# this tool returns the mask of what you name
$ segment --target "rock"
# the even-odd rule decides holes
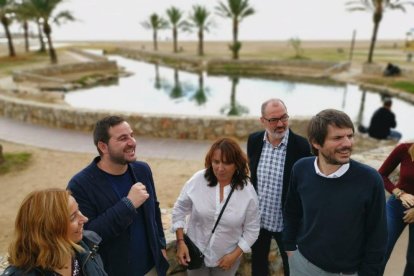
[[[0,143],[0,164],[4,163],[5,159],[4,158],[2,145]]]

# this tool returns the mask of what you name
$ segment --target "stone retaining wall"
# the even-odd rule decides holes
[[[124,48],[117,48],[110,53],[116,54],[130,58],[152,63],[162,64],[184,70],[194,72],[205,70],[210,74],[234,74],[266,77],[273,76],[301,76],[317,78],[327,77],[331,74],[340,72],[348,68],[350,64],[325,61],[293,60],[248,60],[212,59],[206,60],[196,57],[187,57],[175,54],[158,53],[149,51]]]
[[[117,71],[118,69],[116,61],[100,60],[102,61],[85,62],[68,64],[47,66],[47,67],[33,69],[21,71],[17,71],[13,72],[13,81],[17,82],[30,81],[36,81],[59,82],[63,82],[65,81],[59,78],[54,78],[54,76],[59,76],[69,74],[76,74],[85,72],[104,71]]]
[[[169,66],[179,69],[188,71],[193,72],[197,72],[201,71],[205,69],[205,62],[203,59],[195,57],[190,57],[172,54],[159,53],[155,52],[134,49],[124,48],[117,48],[108,54],[114,54],[137,60]]]
[[[365,63],[363,66],[363,73],[369,75],[376,75],[383,76],[383,73],[386,67],[385,65],[378,64],[374,63],[368,64],[370,63]],[[414,78],[414,71],[410,69],[400,67],[398,64],[393,64],[396,65],[401,69],[401,76],[404,77],[410,78]]]
[[[256,118],[250,117],[207,117],[162,115],[152,114],[121,113],[131,125],[136,135],[151,137],[184,139],[207,140],[214,140],[219,137],[228,136],[237,138],[241,140],[245,140],[249,133],[261,129],[260,121]],[[92,131],[96,121],[105,116],[112,114],[118,114],[121,112],[107,111],[98,111],[87,109],[81,109],[54,104],[40,103],[18,99],[4,95],[0,95],[0,116],[16,119],[22,121],[54,127],[85,131]],[[292,128],[302,134],[308,122],[302,118],[292,118],[290,121]]]

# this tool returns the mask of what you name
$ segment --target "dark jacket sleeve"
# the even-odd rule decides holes
[[[301,200],[299,194],[297,190],[297,172],[298,170],[295,164],[291,172],[290,182],[286,200],[284,208],[284,224],[283,235],[282,235],[285,248],[286,251],[293,251],[297,249],[297,237],[303,214],[302,209],[302,205]]]
[[[385,207],[385,194],[382,180],[380,175],[374,171],[375,176],[375,180],[370,204],[367,209],[366,234],[367,239],[363,258],[358,275],[363,276],[373,276],[380,275],[384,256],[386,251],[386,247],[387,233],[387,227]]]
[[[166,248],[166,241],[162,224],[161,213],[160,207],[159,206],[160,204],[157,198],[156,191],[153,178],[152,172],[149,166],[145,162],[140,164],[146,167],[146,171],[148,182],[147,180],[146,187],[148,192],[149,190],[150,194],[150,198],[152,198],[154,202],[153,208],[152,212],[153,211],[155,215],[155,222],[161,248]]]
[[[71,191],[78,204],[81,211],[89,220],[85,225],[85,229],[92,230],[102,237],[104,243],[108,240],[118,236],[132,223],[134,214],[135,214],[124,202],[118,199],[104,177],[101,176],[90,166],[76,175],[70,180],[67,188]]]

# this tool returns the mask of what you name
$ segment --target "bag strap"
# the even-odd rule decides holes
[[[220,213],[215,223],[214,227],[212,231],[212,235],[214,233],[217,226],[221,218],[226,207],[233,192],[235,188],[234,189],[234,185],[233,185],[231,190],[227,198],[225,203],[222,208]]]

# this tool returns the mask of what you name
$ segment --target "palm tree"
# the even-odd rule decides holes
[[[255,10],[249,6],[248,0],[227,0],[227,7],[223,2],[219,2],[219,5],[215,8],[218,15],[223,17],[232,19],[233,39],[233,44],[229,46],[232,53],[233,59],[239,59],[239,51],[241,48],[241,44],[238,40],[238,35],[239,23],[245,18],[255,13]]]
[[[158,40],[157,36],[158,32],[158,30],[164,29],[168,27],[168,23],[163,18],[159,16],[155,13],[154,13],[150,16],[149,20],[141,23],[142,26],[147,29],[152,29],[153,31],[153,45],[154,51],[157,51],[158,49],[157,40]]]
[[[31,5],[30,5],[26,2],[22,2],[17,5],[14,11],[16,15],[16,19],[21,23],[24,31],[25,49],[26,52],[29,52],[29,35],[28,30],[29,26],[28,21],[34,19],[35,19],[34,12]]]
[[[176,54],[178,51],[178,47],[177,43],[178,37],[178,31],[179,29],[183,29],[185,28],[187,24],[185,20],[182,20],[183,12],[177,8],[173,6],[171,8],[167,9],[166,13],[171,24],[171,26],[173,34],[173,50]]]
[[[39,47],[39,52],[46,52],[45,41],[44,43],[42,27],[41,18],[37,17],[36,19],[36,23],[38,31],[38,36],[40,48]]]
[[[12,0],[0,0],[0,20],[2,25],[3,25],[5,33],[8,43],[9,52],[9,56],[12,57],[16,56],[16,52],[15,51],[13,42],[9,27],[10,23],[10,21],[9,17],[11,13],[13,6],[12,7],[13,3]]]
[[[200,5],[194,5],[193,8],[192,12],[190,13],[188,27],[191,28],[197,28],[198,30],[198,55],[203,57],[204,53],[204,31],[208,32],[210,27],[213,25],[213,22],[209,20],[210,12],[204,7]]]
[[[358,0],[350,1],[346,3],[348,11],[368,11],[373,13],[373,23],[374,23],[372,36],[370,46],[367,63],[372,63],[373,58],[373,54],[377,37],[378,29],[384,13],[386,9],[399,10],[405,12],[404,6],[409,4],[412,5],[414,4],[411,2],[401,2],[398,0]]]
[[[53,43],[51,35],[52,31],[51,24],[52,22],[58,25],[64,21],[73,21],[75,20],[72,14],[68,11],[62,11],[55,15],[54,13],[59,4],[62,4],[64,0],[26,0],[29,4],[33,6],[34,13],[33,15],[41,20],[43,25],[43,31],[45,35],[46,35],[51,63],[57,63],[58,59],[57,58],[56,52],[53,46]]]

